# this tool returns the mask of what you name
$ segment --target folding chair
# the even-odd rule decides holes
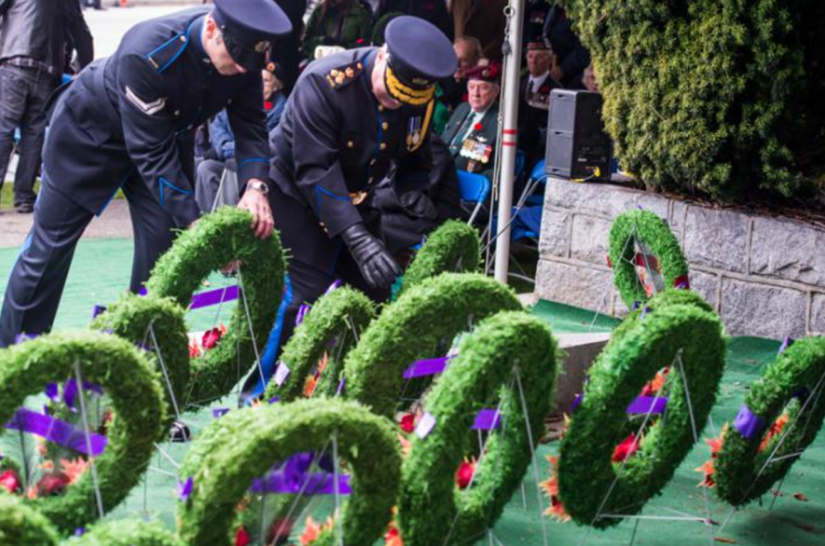
[[[471,173],[462,170],[458,170],[459,190],[461,201],[468,203],[475,203],[475,206],[470,216],[468,223],[472,225],[490,194],[491,188],[491,183],[485,175]]]

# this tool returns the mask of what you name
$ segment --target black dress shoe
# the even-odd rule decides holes
[[[16,212],[22,214],[29,214],[33,212],[33,205],[28,203],[24,204],[16,205],[15,208]]]
[[[185,443],[191,441],[191,434],[189,429],[187,425],[180,421],[174,421],[170,429],[170,441],[174,443]]]

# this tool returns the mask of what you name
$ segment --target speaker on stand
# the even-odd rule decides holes
[[[556,89],[551,92],[546,149],[546,173],[551,176],[555,176],[577,181],[609,181],[612,153],[612,142],[604,130],[604,124],[601,116],[603,101],[601,94],[587,91]]]

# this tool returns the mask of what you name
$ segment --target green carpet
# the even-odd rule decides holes
[[[825,435],[821,435],[792,469],[770,513],[771,495],[736,514],[720,536],[741,545],[802,545],[825,544]],[[85,327],[89,322],[92,306],[113,301],[128,285],[132,248],[131,242],[126,240],[83,241],[79,245],[57,319],[56,328]],[[780,343],[754,338],[737,338],[731,342],[727,369],[712,418],[715,430],[735,417],[749,384],[759,376],[775,354]],[[114,519],[147,514],[157,517],[171,528],[174,524],[175,478],[173,465],[157,454],[142,485],[137,487],[126,502],[108,516]],[[543,542],[534,474],[532,468],[524,479],[524,496],[519,492],[511,499],[503,518],[495,525],[493,543],[488,537],[476,544],[487,546],[491,544],[542,546]],[[701,476],[695,470],[709,457],[709,448],[703,444],[694,449],[660,497],[651,500],[643,512],[645,516],[673,516],[679,513],[704,517],[704,496],[696,485]],[[693,522],[640,520],[635,543],[680,546],[709,544],[709,536],[704,525]],[[547,321],[556,332],[607,332],[618,323],[614,319],[557,303],[539,302],[532,311]],[[545,518],[548,544],[563,545],[588,544],[630,544],[635,522],[627,520],[612,530],[590,532],[572,523],[561,524]],[[0,250],[0,294],[4,291],[8,275],[18,252],[13,249]],[[211,421],[211,413],[207,409],[185,416],[195,434]],[[723,522],[731,510],[726,504],[716,501],[711,493],[710,506],[714,521]],[[539,449],[541,480],[549,476],[545,456],[557,454],[557,443]],[[205,328],[214,321],[214,310],[194,317],[190,324],[193,329]],[[162,448],[177,461],[182,460],[187,446],[166,444]],[[234,399],[229,397],[211,407],[232,407]],[[794,493],[802,493],[808,501],[794,499]],[[213,286],[225,281],[213,278]],[[712,436],[709,427],[703,436]]]

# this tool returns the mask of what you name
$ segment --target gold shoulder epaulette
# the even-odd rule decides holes
[[[357,78],[363,71],[363,64],[360,60],[347,65],[330,70],[326,78],[327,81],[333,89],[340,89],[345,87]]]

